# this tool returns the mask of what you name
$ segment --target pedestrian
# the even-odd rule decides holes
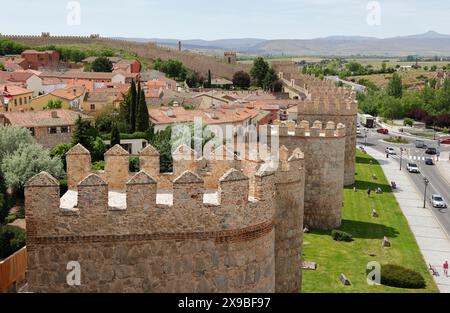
[[[448,276],[448,268],[449,264],[448,266],[448,261],[446,260],[443,265],[444,270],[444,274],[447,278]]]
[[[368,197],[370,197],[371,191],[370,186],[367,190]]]
[[[386,158],[389,158],[389,153],[387,153],[386,156]]]

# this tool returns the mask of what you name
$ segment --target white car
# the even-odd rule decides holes
[[[361,130],[358,128],[357,127],[356,134],[359,135],[361,134]]]
[[[386,147],[385,152],[388,154],[392,155],[396,155],[396,153],[394,149],[395,148],[390,147]]]
[[[418,164],[412,163],[408,163],[406,169],[411,173],[420,173],[419,169],[417,165]]]
[[[447,206],[447,205],[444,200],[440,195],[434,194],[433,194],[431,198],[431,203],[433,207],[438,208],[446,208]]]

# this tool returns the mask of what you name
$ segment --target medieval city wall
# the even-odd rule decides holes
[[[277,221],[277,216],[297,217],[295,221],[301,222],[301,199],[288,207],[280,206],[286,211],[292,209],[293,213],[276,214],[277,186],[284,184],[286,190],[301,188],[303,154],[298,149],[287,159],[287,153],[280,160],[280,174],[261,168],[256,168],[251,181],[242,171],[232,168],[226,170],[217,183],[217,201],[205,200],[206,183],[196,172],[186,170],[172,181],[171,191],[172,201],[157,204],[159,176],[151,177],[142,167],[158,172],[151,164],[156,165],[156,155],[152,146],[142,152],[141,171],[128,180],[128,154],[118,146],[114,146],[105,155],[105,170],[101,176],[90,172],[90,156],[82,146],[76,145],[67,155],[69,183],[77,185],[60,199],[58,181],[46,173],[37,174],[26,185],[27,249],[29,253],[28,285],[30,291],[45,292],[272,292],[279,290],[278,286],[290,286],[289,292],[299,291],[301,237],[294,235],[302,229],[286,229],[293,224]],[[66,283],[68,261],[80,262],[82,282],[77,288]],[[296,267],[286,269],[286,261],[279,261],[285,265],[278,275],[275,266],[280,251],[284,251],[282,257]],[[283,238],[278,249],[276,235]],[[250,197],[250,184],[254,193]],[[295,190],[299,195],[304,190]],[[288,270],[294,275],[285,275]],[[288,179],[280,183],[283,176]]]
[[[332,229],[341,226],[342,212],[344,171],[344,164],[346,132],[345,126],[341,124],[335,125],[332,121],[328,122],[324,129],[321,122],[317,121],[312,125],[307,121],[302,121],[298,124],[291,121],[286,123],[282,122],[278,127],[280,145],[284,145],[289,149],[299,147],[304,154],[305,166],[304,221],[304,225],[316,229]]]

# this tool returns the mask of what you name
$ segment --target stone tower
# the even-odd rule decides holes
[[[157,163],[159,155],[153,147],[147,147],[140,154],[141,172],[130,174],[127,160],[129,156],[116,145],[105,154],[105,171],[90,172],[90,153],[79,145],[67,153],[68,175],[73,187],[60,198],[58,181],[43,171],[29,180],[25,187],[28,263],[27,277],[29,290],[35,292],[292,292],[299,292],[301,280],[300,271],[302,217],[303,213],[304,159],[301,150],[281,148],[278,169],[267,169],[261,164],[246,159],[224,160],[201,160],[182,163],[189,167],[179,173],[160,173]],[[67,285],[66,275],[69,262],[78,262],[81,272],[81,285]],[[218,147],[219,151],[226,153],[225,147]],[[174,164],[174,168],[180,168],[179,164]]]

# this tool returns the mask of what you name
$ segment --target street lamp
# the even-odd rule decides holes
[[[429,181],[425,176],[423,180],[424,180],[425,189],[424,193],[423,208],[427,207],[426,206],[426,199],[427,187],[429,183]]]
[[[402,159],[403,151],[404,151],[402,147],[400,147],[400,172],[402,169]]]
[[[365,137],[364,135],[365,141],[365,146],[367,146],[367,133],[368,131],[366,127],[365,129],[365,133],[364,131]]]

